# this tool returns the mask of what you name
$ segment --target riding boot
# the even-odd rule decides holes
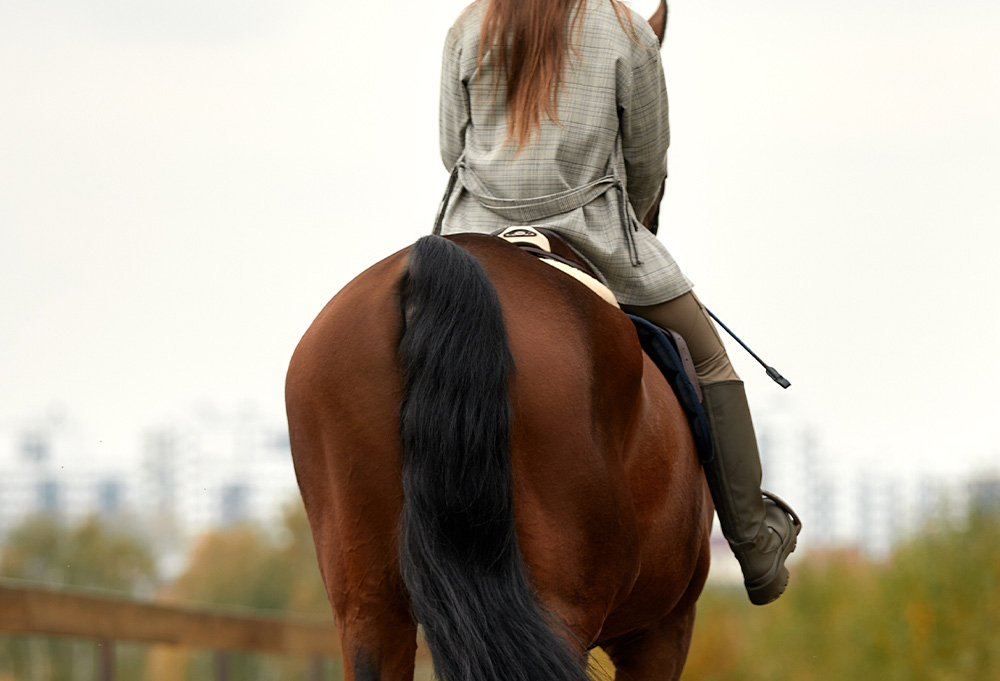
[[[795,512],[778,498],[761,490],[761,465],[749,409],[742,382],[737,379],[702,385],[704,407],[709,420],[714,447],[714,457],[704,468],[722,530],[741,566],[749,598],[755,605],[764,605],[778,598],[784,591],[790,576],[784,562],[795,547],[801,524]]]

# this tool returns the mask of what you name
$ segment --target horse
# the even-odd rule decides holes
[[[686,417],[669,385],[641,348],[629,317],[575,280],[502,239],[473,233],[446,237],[428,236],[369,268],[343,288],[322,310],[295,349],[287,374],[286,404],[294,468],[313,534],[320,569],[338,627],[346,681],[400,681],[412,679],[419,622],[441,681],[584,681],[587,650],[600,645],[610,657],[621,680],[679,679],[691,638],[696,602],[707,577],[712,506]]]
[[[696,603],[707,577],[713,508],[686,418],[671,388],[641,348],[629,318],[576,281],[501,239],[473,234],[425,238],[363,271],[327,304],[303,336],[290,361],[286,382],[286,407],[294,468],[314,539],[319,567],[339,631],[346,681],[411,681],[420,624],[441,681],[585,681],[587,651],[600,645],[614,663],[618,679],[679,679],[691,639]],[[668,9],[663,1],[650,22],[662,44]],[[655,233],[657,209],[643,221]]]

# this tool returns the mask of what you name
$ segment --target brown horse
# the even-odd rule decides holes
[[[418,622],[422,627],[441,681],[583,681],[587,648],[602,646],[615,664],[619,680],[678,679],[686,657],[698,598],[708,571],[712,507],[686,419],[671,389],[641,348],[628,317],[572,279],[501,239],[472,234],[422,239],[363,272],[331,300],[304,335],[291,361],[285,391],[295,470],[314,536],[320,568],[340,633],[346,681],[412,680]]]

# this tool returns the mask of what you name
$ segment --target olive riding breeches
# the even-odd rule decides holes
[[[649,306],[623,306],[626,312],[640,316],[662,327],[671,329],[681,335],[686,342],[691,353],[699,383],[705,385],[722,381],[740,379],[731,364],[719,334],[711,318],[692,290],[680,296],[665,302]]]

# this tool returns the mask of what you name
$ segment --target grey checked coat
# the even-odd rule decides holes
[[[692,286],[660,241],[634,217],[650,210],[665,174],[669,135],[667,96],[657,39],[644,19],[631,13],[639,41],[632,39],[620,24],[609,0],[587,0],[579,41],[575,30],[569,39],[580,53],[569,50],[558,100],[559,125],[543,117],[541,132],[515,157],[516,143],[505,144],[506,128],[503,84],[494,92],[492,83],[497,71],[490,54],[484,59],[482,80],[476,78],[480,29],[486,0],[472,4],[450,29],[444,50],[440,102],[440,144],[442,160],[452,173],[434,232],[448,234],[468,231],[488,233],[511,225],[547,226],[560,234],[595,267],[622,304],[649,305],[672,299],[690,290]]]

